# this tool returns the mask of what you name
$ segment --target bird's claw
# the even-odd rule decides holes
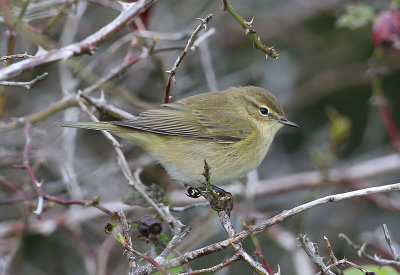
[[[207,191],[205,187],[197,188],[189,187],[187,190],[186,194],[188,197],[195,198],[202,196],[207,199],[210,203],[211,208],[217,211],[217,212],[222,211],[226,211],[229,216],[230,212],[233,208],[233,197],[231,193],[226,191],[225,190],[214,185],[210,185],[217,198],[217,200],[215,200],[213,194],[211,194]]]

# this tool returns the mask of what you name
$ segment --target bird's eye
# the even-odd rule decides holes
[[[259,110],[262,115],[264,116],[268,115],[269,112],[267,108],[261,107]]]

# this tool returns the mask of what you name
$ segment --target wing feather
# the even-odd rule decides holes
[[[236,110],[222,110],[216,113],[207,112],[207,109],[202,110],[198,108],[194,111],[190,104],[179,102],[161,105],[161,109],[155,109],[146,111],[140,114],[138,118],[134,120],[124,121],[115,121],[111,124],[161,134],[170,135],[194,138],[216,140],[223,142],[236,142],[245,138],[252,130],[250,124],[246,119],[238,116]],[[231,125],[240,125],[241,129],[237,129]],[[240,124],[238,120],[244,120]]]

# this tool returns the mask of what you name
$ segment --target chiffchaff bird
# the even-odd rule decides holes
[[[205,181],[203,175],[203,164],[205,160],[211,168],[211,183],[215,185],[222,184],[241,177],[257,167],[264,158],[277,131],[284,125],[298,127],[295,123],[288,121],[281,106],[274,96],[267,91],[259,87],[245,86],[218,92],[210,92],[188,97],[175,102],[161,105],[158,109],[147,110],[139,115],[136,120],[101,122],[62,122],[60,126],[92,129],[97,130],[105,130],[117,136],[130,140],[150,153],[162,164],[172,178],[194,188],[200,188],[205,186]]]

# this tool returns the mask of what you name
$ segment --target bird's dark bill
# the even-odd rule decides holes
[[[299,127],[299,125],[293,122],[289,121],[285,118],[283,118],[279,120],[280,123],[286,126],[297,127]]]

